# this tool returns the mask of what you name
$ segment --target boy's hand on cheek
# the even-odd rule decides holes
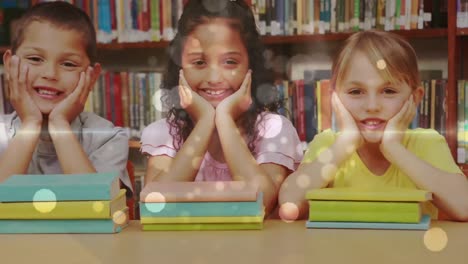
[[[199,121],[203,117],[207,117],[211,116],[214,117],[215,111],[212,105],[202,97],[192,90],[185,78],[182,70],[180,70],[179,75],[179,82],[178,91],[180,99],[180,103],[181,107],[187,111],[191,117],[195,122]]]
[[[239,89],[234,93],[220,102],[216,109],[216,114],[224,115],[226,114],[230,116],[235,120],[243,113],[249,108],[252,103],[251,90],[251,75],[253,71],[249,70],[246,75]]]
[[[77,86],[71,94],[70,94],[53,109],[49,115],[49,124],[62,124],[66,123],[70,124],[83,110],[88,97],[89,93],[94,87],[94,85],[101,71],[101,66],[96,63],[94,68],[88,67],[85,71],[80,73],[80,78],[78,82]]]
[[[402,109],[393,117],[387,122],[380,147],[383,153],[387,153],[388,148],[397,144],[401,144],[403,140],[405,133],[414,116],[416,112],[416,105],[413,99],[412,94],[407,101],[403,105]]]
[[[338,125],[341,133],[340,138],[342,142],[346,144],[346,150],[350,153],[354,151],[362,144],[363,140],[359,128],[358,128],[354,119],[352,116],[342,103],[337,94],[333,91],[332,98],[332,105],[333,109],[336,114]]]
[[[42,114],[28,92],[28,65],[26,64],[21,65],[20,58],[15,55],[11,57],[9,66],[6,70],[6,74],[8,82],[9,96],[10,101],[15,110],[23,123],[27,123],[42,124]]]

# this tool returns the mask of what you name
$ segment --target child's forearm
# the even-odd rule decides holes
[[[451,173],[446,172],[434,167],[428,163],[422,160],[401,145],[395,144],[387,149],[387,159],[408,175],[418,188],[432,192],[434,195],[434,204],[456,220],[468,221],[468,181],[464,175]]]
[[[266,214],[268,214],[273,208],[276,203],[279,186],[276,186],[271,176],[266,173],[259,165],[252,155],[235,122],[230,115],[216,114],[216,126],[225,158],[232,176],[233,180],[242,181],[258,186],[263,193],[264,202]]]
[[[194,181],[203,160],[203,158],[208,148],[209,143],[215,128],[214,117],[214,111],[213,115],[209,114],[205,115],[196,123],[194,128],[176,155],[171,163],[170,169],[166,171],[161,171],[161,173],[153,178],[154,181]]]
[[[9,142],[7,149],[2,154],[0,161],[0,182],[2,182],[12,175],[17,174],[26,174],[39,139],[41,128],[41,123],[23,123],[13,139]]]
[[[309,163],[305,162],[300,165],[297,171],[290,175],[288,177],[281,187],[279,194],[279,204],[282,205],[288,203],[294,204],[298,209],[298,218],[304,218],[307,216],[308,208],[308,204],[305,198],[305,196],[308,190],[324,188],[330,184],[334,180],[338,167],[350,156],[353,151],[345,151],[344,142],[346,140],[338,138],[333,145],[319,154],[316,159]]]
[[[59,161],[63,172],[65,174],[91,173],[95,173],[96,169],[89,159],[78,140],[72,131],[69,123],[65,121],[55,121],[53,122],[49,122],[48,127],[56,152]]]

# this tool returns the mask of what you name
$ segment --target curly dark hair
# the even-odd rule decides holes
[[[186,38],[198,26],[216,18],[226,18],[234,21],[234,26],[238,30],[249,57],[249,67],[252,71],[251,93],[253,102],[249,109],[241,116],[237,122],[247,136],[249,150],[253,152],[258,130],[255,127],[259,113],[266,111],[277,113],[282,106],[277,90],[273,83],[273,74],[265,66],[265,60],[263,56],[264,47],[257,29],[253,13],[249,6],[242,0],[189,0],[185,7],[178,23],[177,34],[171,42],[168,51],[170,57],[161,88],[163,92],[162,101],[168,111],[166,115],[174,145],[178,150],[194,128],[194,124],[187,112],[180,105],[180,99],[176,88],[178,85],[182,50]]]

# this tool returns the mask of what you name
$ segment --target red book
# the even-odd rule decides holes
[[[122,100],[122,88],[121,77],[119,73],[115,73],[113,77],[114,77],[114,81],[113,85],[114,91],[114,108],[115,120],[114,124],[117,126],[123,127],[123,121]]]

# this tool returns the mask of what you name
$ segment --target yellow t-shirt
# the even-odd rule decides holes
[[[390,166],[384,174],[379,176],[371,173],[355,151],[338,169],[337,173],[331,187],[346,187],[361,186],[370,187],[374,186],[379,187],[384,187],[417,188],[408,176],[392,164]],[[460,169],[453,159],[445,138],[436,131],[432,129],[419,129],[407,130],[403,140],[403,145],[411,152],[421,159],[427,162],[433,166],[444,171],[452,173],[462,173]],[[338,134],[330,130],[327,130],[317,135],[309,145],[302,162],[312,162],[323,151],[329,148],[334,142]],[[436,207],[430,201],[422,204],[423,213],[431,215],[431,218],[437,219],[438,212]]]

